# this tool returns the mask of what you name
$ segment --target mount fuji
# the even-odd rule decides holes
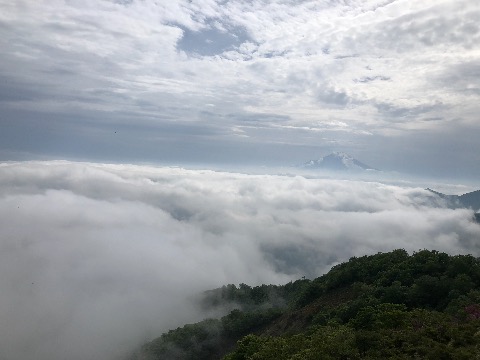
[[[339,171],[357,171],[378,170],[356,159],[352,156],[348,154],[341,152],[334,152],[317,160],[311,160],[300,166],[308,169],[321,169]]]

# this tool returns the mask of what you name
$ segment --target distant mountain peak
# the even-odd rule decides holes
[[[332,156],[344,158],[353,159],[353,156],[344,152],[333,152],[330,154],[326,156]]]
[[[338,171],[354,171],[377,170],[372,167],[356,159],[351,155],[344,152],[332,152],[332,153],[321,158],[317,160],[311,160],[303,164],[302,167],[306,168],[315,169],[322,169]]]

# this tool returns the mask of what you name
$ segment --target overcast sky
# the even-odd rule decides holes
[[[432,175],[480,176],[480,29],[480,2],[470,0],[361,0],[326,1],[289,0],[168,0],[65,1],[61,0],[0,0],[0,159],[83,159],[107,161],[174,163],[219,163],[296,164],[337,151],[345,151],[376,168]]]

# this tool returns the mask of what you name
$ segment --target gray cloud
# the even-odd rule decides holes
[[[300,176],[250,175],[203,170],[64,162],[43,162],[4,163],[0,165],[0,272],[1,316],[0,357],[7,359],[48,359],[119,358],[135,346],[167,329],[203,318],[187,299],[199,291],[228,283],[281,283],[306,275],[312,277],[322,274],[335,264],[354,256],[400,248],[410,251],[426,248],[455,253],[480,254],[477,240],[480,233],[480,226],[471,221],[472,213],[468,210],[444,208],[439,200],[420,188],[392,186],[379,183],[348,180],[308,179]]]
[[[377,76],[366,76],[358,79],[354,79],[355,82],[366,83],[368,83],[374,81],[387,81],[391,79],[388,77],[383,76],[379,75],[375,75]]]
[[[405,122],[411,119],[419,120],[423,118],[421,115],[426,114],[426,113],[431,114],[433,110],[439,111],[443,107],[441,103],[438,103],[434,105],[421,105],[413,107],[399,107],[386,103],[375,104],[375,106],[383,117],[394,122]]]
[[[443,74],[438,74],[437,79],[439,85],[451,88],[458,92],[463,92],[469,95],[478,95],[480,92],[480,86],[478,85],[480,82],[480,66],[476,61],[475,63],[469,62],[455,64],[444,70]]]
[[[331,105],[344,107],[350,102],[350,98],[344,91],[340,90],[330,89],[324,85],[319,87],[317,94],[317,98],[322,102]]]

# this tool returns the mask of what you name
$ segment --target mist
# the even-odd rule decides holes
[[[473,211],[465,209],[450,209],[431,193],[420,187],[394,185],[371,181],[325,179],[296,176],[249,174],[179,168],[52,161],[37,162],[15,162],[0,164],[0,343],[0,359],[121,359],[137,346],[169,329],[200,320],[204,316],[190,299],[202,291],[230,283],[281,284],[304,276],[311,278],[324,274],[330,267],[351,257],[403,248],[410,252],[422,249],[434,249],[452,254],[479,254],[480,225],[472,221]]]

